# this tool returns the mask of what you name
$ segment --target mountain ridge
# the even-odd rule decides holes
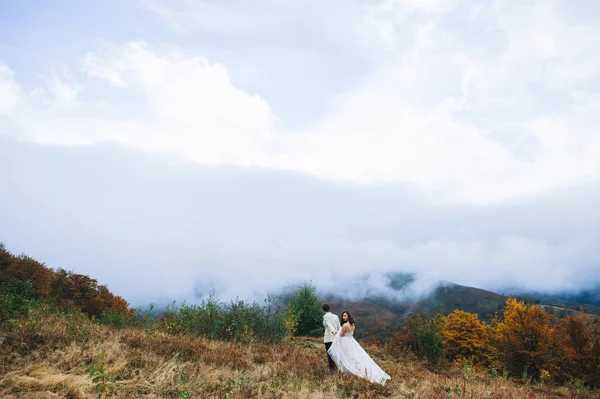
[[[505,307],[506,300],[511,297],[515,297],[528,303],[538,305],[547,311],[561,315],[575,312],[576,313],[600,314],[600,308],[597,304],[577,301],[578,298],[588,298],[584,296],[571,296],[566,299],[541,292],[513,292],[509,295],[480,288],[462,285],[450,282],[442,282],[428,295],[418,298],[409,295],[401,296],[408,292],[415,280],[414,276],[403,274],[389,274],[390,281],[387,287],[392,287],[398,293],[398,297],[379,295],[369,295],[357,300],[345,298],[330,294],[321,295],[331,306],[333,311],[340,314],[344,311],[350,311],[361,327],[356,334],[359,338],[395,329],[402,321],[406,317],[411,314],[420,314],[429,317],[439,313],[446,315],[457,309],[476,314],[481,320],[489,321],[498,314],[502,313]]]

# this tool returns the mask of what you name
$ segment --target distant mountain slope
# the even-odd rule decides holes
[[[437,313],[448,314],[457,309],[478,314],[480,319],[488,321],[497,313],[502,314],[508,296],[478,288],[451,283],[443,283],[428,296],[419,300],[402,300],[374,295],[358,300],[345,299],[330,295],[325,295],[325,299],[331,304],[332,310],[340,315],[345,310],[350,310],[360,327],[357,337],[361,337],[390,329],[398,325],[404,317],[414,313],[431,316]],[[528,302],[543,305],[545,309],[561,314],[561,308],[577,309],[583,306],[586,313],[599,314],[600,306],[580,302],[576,299],[587,298],[589,296],[571,297],[568,300],[542,293],[526,293],[515,296]],[[407,292],[414,280],[412,276],[397,274],[389,275],[390,279],[389,287],[393,288],[400,296],[403,292]]]
[[[401,321],[404,317],[414,313],[431,316],[437,313],[449,314],[456,309],[464,310],[473,313],[477,313],[481,319],[488,320],[497,312],[502,312],[506,298],[496,293],[476,288],[463,286],[456,284],[445,284],[435,289],[430,296],[418,301],[408,300],[400,300],[384,297],[373,296],[358,300],[343,299],[332,295],[324,297],[331,305],[333,310],[340,315],[345,310],[350,311],[361,326],[363,331],[367,330],[371,333],[375,331],[393,327]]]
[[[506,295],[513,295],[517,294],[520,296],[537,300],[542,304],[576,310],[584,309],[586,313],[600,314],[600,285],[594,288],[575,292],[571,291],[554,292],[526,291],[516,288],[508,288],[504,291]]]
[[[568,302],[585,304],[583,306],[588,306],[592,305],[600,308],[600,287],[595,287],[597,288],[582,291],[578,293],[567,293],[557,294],[556,296]]]

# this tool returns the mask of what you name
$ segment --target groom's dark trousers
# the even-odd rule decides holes
[[[327,351],[328,360],[330,370],[335,370],[336,368],[336,366],[333,360],[329,354]],[[331,347],[332,343],[333,342],[326,342],[325,345],[326,351]]]

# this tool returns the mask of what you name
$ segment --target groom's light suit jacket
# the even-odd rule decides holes
[[[340,322],[338,316],[328,311],[323,317],[323,325],[325,330],[324,337],[324,343],[328,343],[333,341],[334,337],[332,333],[340,330],[341,328]]]

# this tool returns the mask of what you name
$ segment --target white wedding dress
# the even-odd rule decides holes
[[[353,331],[346,331],[344,336],[336,335],[328,352],[339,369],[345,374],[352,374],[370,380],[370,381],[384,385],[387,380],[391,380],[391,377],[380,368],[371,358],[368,354],[353,337]]]

